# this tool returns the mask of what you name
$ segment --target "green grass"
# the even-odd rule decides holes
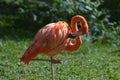
[[[56,64],[55,67],[55,79],[58,80],[120,80],[120,53],[116,51],[119,50],[115,47],[111,45],[107,44],[102,45],[102,44],[97,43],[83,42],[83,43],[80,49],[74,52],[71,52],[63,51],[62,54],[55,57],[53,58],[60,60],[62,60],[62,64]],[[29,65],[24,65],[22,62],[21,64],[19,59],[26,49],[31,42],[31,40],[26,39],[21,40],[7,39],[0,39],[0,80],[51,80],[50,69],[50,64],[49,62],[31,61]],[[41,54],[37,57],[40,58],[44,58],[49,59],[49,57],[45,55]]]

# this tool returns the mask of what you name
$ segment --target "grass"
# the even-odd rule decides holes
[[[58,80],[120,80],[120,50],[116,47],[109,44],[105,44],[103,45],[99,43],[83,42],[83,43],[78,51],[72,52],[63,51],[62,54],[55,57],[54,58],[62,61],[62,64],[56,64],[55,67],[55,79]],[[20,58],[31,42],[34,35],[35,34],[30,33],[30,31],[24,30],[15,29],[7,28],[0,28],[0,80],[51,80],[50,69],[50,63],[48,62],[36,62],[31,61],[29,65],[26,65],[20,62]],[[45,55],[41,54],[37,57],[40,58],[50,59],[49,58],[49,57]]]
[[[62,64],[56,64],[55,67],[55,76],[56,80],[120,80],[120,53],[116,52],[117,48],[108,44],[103,45],[98,43],[95,43],[93,44],[89,42],[83,42],[83,43],[80,49],[74,52],[71,52],[63,51],[61,55],[56,56],[55,59],[57,59],[62,60]],[[21,64],[19,59],[20,57],[24,52],[30,43],[31,42],[31,38],[29,41],[28,39],[22,40],[4,39],[6,40],[2,39],[0,41],[0,80],[49,80],[51,79],[50,70],[50,63],[48,62],[35,62],[31,61],[29,65],[24,65],[22,62]],[[47,56],[42,54],[37,57],[39,58],[50,58]]]

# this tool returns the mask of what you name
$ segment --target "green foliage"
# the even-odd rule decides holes
[[[111,43],[116,46],[120,46],[119,40],[120,42],[120,35],[119,37],[120,33],[120,26],[116,26],[118,27],[112,27],[112,29],[110,30],[105,30],[106,34],[104,34],[105,38],[107,39],[109,43]]]
[[[89,32],[86,39],[91,40],[94,42],[99,40],[103,41],[104,40],[108,42],[111,42],[107,40],[112,40],[113,37],[111,39],[109,33],[113,32],[117,29],[114,24],[119,22],[119,10],[115,16],[114,19],[112,18],[115,13],[115,12],[111,6],[110,8],[108,3],[108,6],[105,0],[105,2],[102,2],[102,0],[43,0],[45,1],[39,0],[1,0],[0,3],[0,28],[2,32],[2,29],[7,29],[7,27],[11,27],[15,29],[21,29],[26,32],[25,30],[30,31],[32,30],[33,33],[37,32],[38,30],[39,29],[45,25],[51,22],[56,22],[59,20],[63,20],[68,22],[69,23],[70,23],[71,17],[75,15],[80,15],[84,16],[87,20],[89,25]],[[117,6],[115,8],[119,6],[117,2],[118,0],[116,1],[112,1],[115,3],[112,3]],[[119,36],[111,34],[114,38],[119,37]],[[115,22],[113,22],[111,23],[109,19],[110,19]],[[115,43],[117,43],[119,42],[117,39]],[[107,1],[111,4],[112,4],[110,1]],[[4,33],[0,32],[0,35]],[[119,32],[117,32],[115,33],[119,34]],[[106,9],[102,8],[105,7]],[[110,17],[108,16],[111,15]],[[109,7],[109,11],[108,9]],[[12,32],[11,30],[10,32]],[[112,43],[114,43],[113,41]],[[106,37],[107,36],[109,37]]]
[[[74,52],[62,52],[62,54],[58,56],[54,57],[57,60],[62,60],[62,64],[54,65],[55,67],[55,79],[58,80],[94,80],[92,79],[99,80],[119,80],[120,78],[120,55],[119,51],[117,54],[119,55],[115,55],[116,53],[115,51],[117,50],[116,47],[109,45],[103,45],[96,43],[92,44],[88,42],[83,42],[80,49],[78,51]],[[29,40],[25,39],[27,40],[22,40],[18,41],[14,40],[0,40],[0,80],[41,80],[50,80],[51,78],[50,67],[50,63],[48,62],[31,61],[29,65],[25,65],[22,63],[18,61],[20,61],[19,59],[24,52],[27,48],[31,42],[31,40]],[[49,59],[49,57],[45,55],[40,54],[38,57],[38,58],[42,58]]]
[[[10,0],[3,0],[5,1],[0,1],[1,14],[0,15],[1,22],[0,26],[4,27],[9,26],[21,28],[26,28],[24,29],[28,28],[28,29],[30,28],[35,29],[33,28],[38,27],[39,22],[40,24],[44,24],[46,22],[44,21],[43,20],[45,17],[44,12],[47,11],[47,4],[45,2],[41,1],[36,1],[38,0],[33,1],[29,0],[18,0],[14,1]],[[9,21],[11,22],[8,22]],[[6,25],[7,24],[9,25]]]
[[[71,17],[75,15],[80,15],[84,16],[87,20],[91,29],[91,26],[95,26],[95,22],[96,23],[100,22],[97,20],[98,18],[101,14],[102,13],[98,11],[97,8],[100,4],[100,1],[96,1],[92,2],[89,0],[83,1],[85,0],[79,0],[75,1],[71,0],[57,0],[49,1],[49,3],[46,2],[48,2],[47,0],[43,1],[35,0],[34,1],[30,0],[18,0],[14,1],[10,0],[3,0],[5,1],[0,1],[1,5],[2,3],[1,7],[2,15],[0,16],[3,16],[3,14],[7,14],[4,16],[12,16],[15,18],[11,19],[14,23],[14,26],[24,26],[22,27],[32,26],[30,27],[38,26],[38,24],[45,24],[51,22],[60,20],[64,20],[70,22]],[[7,24],[7,21],[6,22]]]
[[[108,15],[108,18],[110,22],[113,22],[117,24],[120,24],[120,14],[119,16],[120,12],[120,9],[119,11],[120,5],[120,0],[109,0],[111,1],[107,0],[102,1],[104,2],[99,6],[99,9],[103,11],[104,12],[103,16],[106,15]]]

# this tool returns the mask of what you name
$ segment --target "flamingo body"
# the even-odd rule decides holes
[[[76,33],[79,31],[77,27],[74,22],[72,22],[73,24],[72,23],[70,28],[67,23],[63,21],[60,21],[56,23],[52,23],[48,24],[41,29],[39,30],[34,39],[32,43],[29,47],[25,52],[21,59],[21,60],[25,62],[25,64],[28,64],[30,60],[37,56],[39,53],[43,53],[47,55],[52,57],[57,55],[61,53],[62,50],[73,51],[77,50],[80,46],[82,42],[81,37],[79,37],[75,38],[75,42],[74,45],[68,35],[73,32]],[[80,30],[84,29],[83,30],[87,28],[83,28]],[[79,15],[78,17],[80,17]],[[85,35],[85,32],[84,33]]]

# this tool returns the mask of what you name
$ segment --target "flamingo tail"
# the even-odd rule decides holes
[[[25,64],[29,64],[30,60],[37,56],[39,52],[39,48],[38,47],[34,47],[33,43],[25,52],[23,56],[20,58],[22,62],[23,61]]]

